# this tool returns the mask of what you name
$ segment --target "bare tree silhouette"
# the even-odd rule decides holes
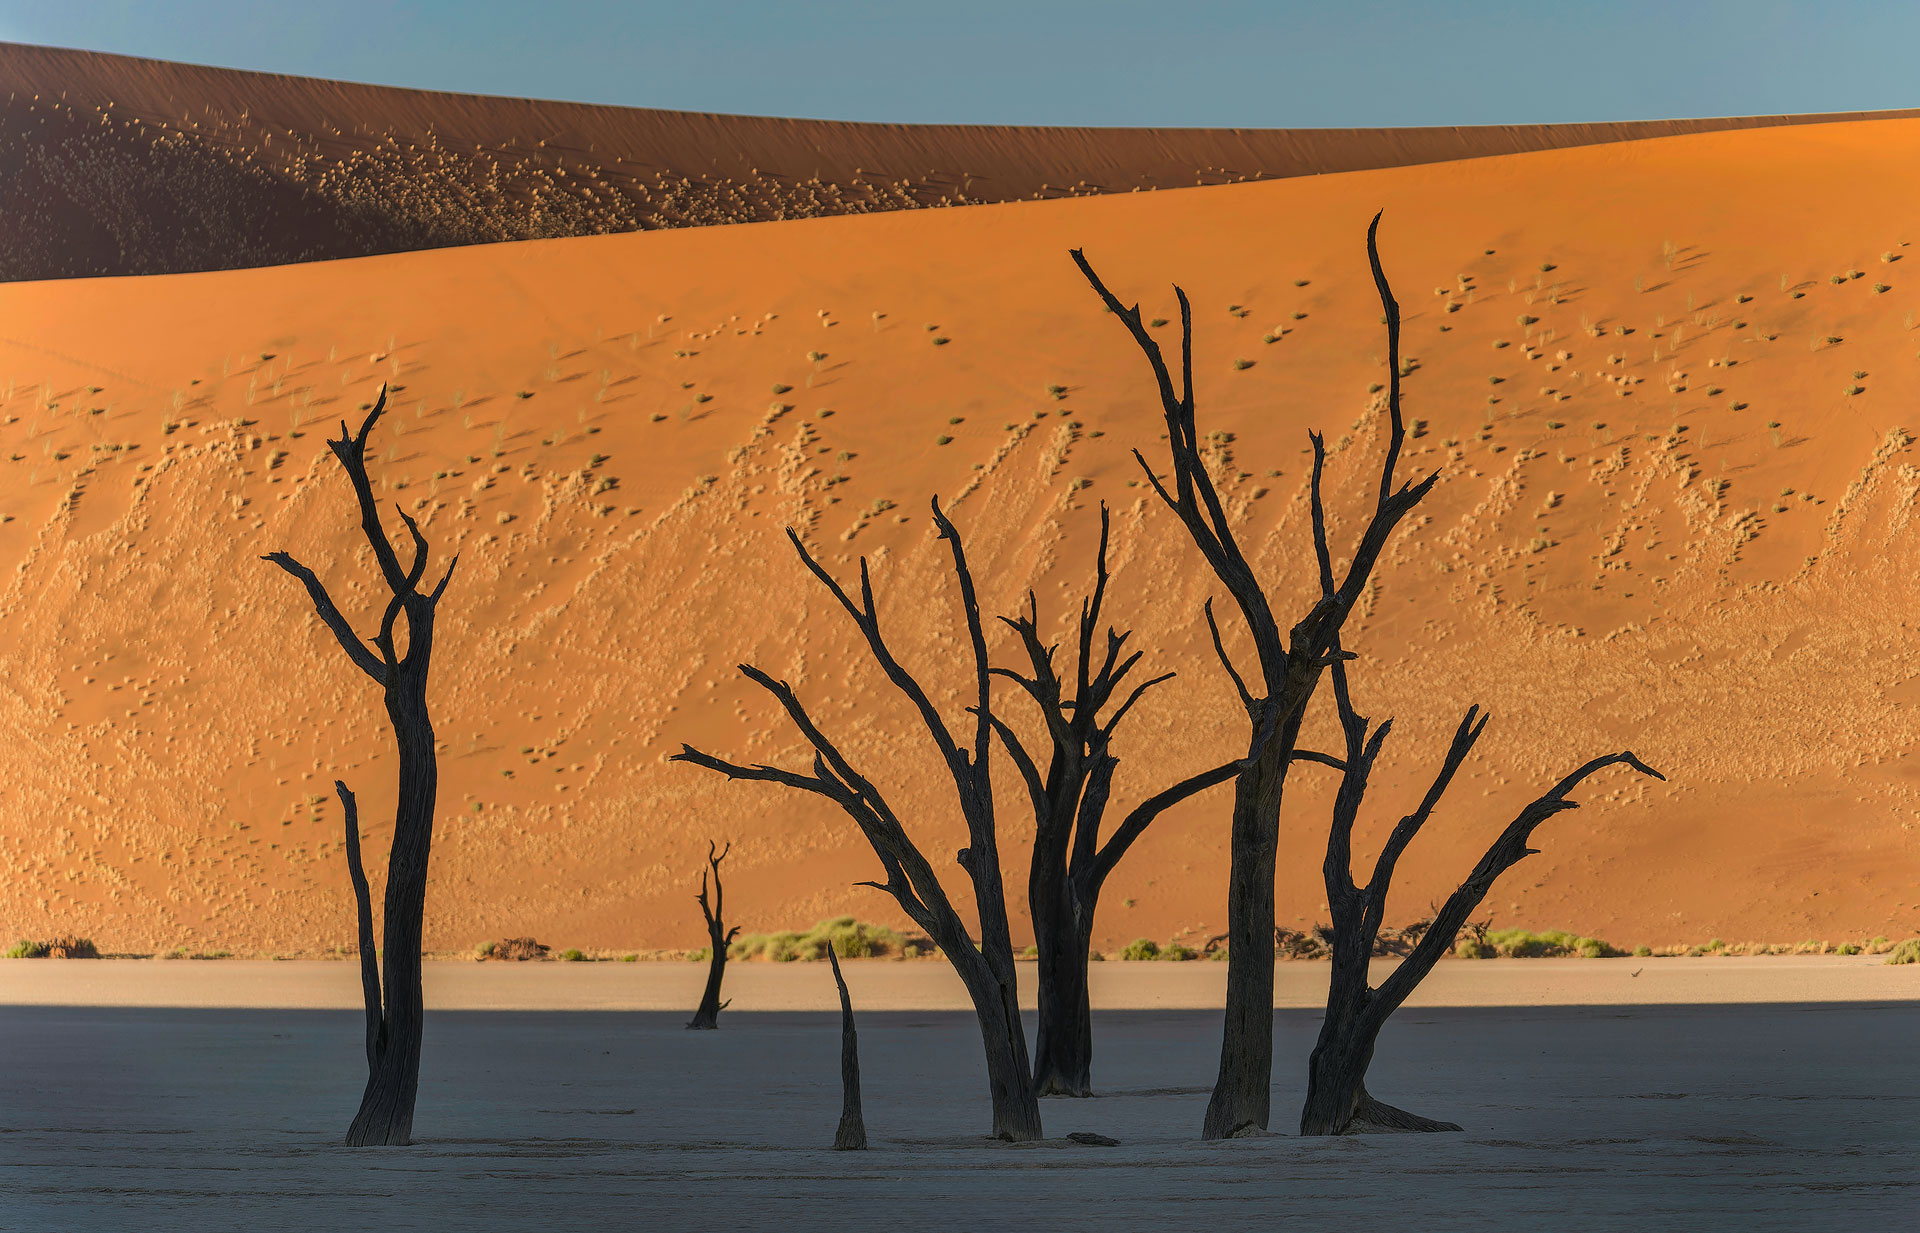
[[[1377,989],[1369,985],[1369,961],[1379,939],[1387,895],[1398,860],[1421,830],[1484,729],[1488,717],[1472,706],[1458,727],[1438,772],[1416,809],[1398,822],[1381,848],[1366,886],[1356,885],[1352,872],[1352,834],[1371,774],[1393,724],[1390,719],[1373,728],[1353,707],[1345,662],[1332,667],[1333,690],[1346,749],[1328,837],[1324,874],[1332,921],[1332,968],[1325,1019],[1309,1063],[1309,1088],[1300,1123],[1303,1136],[1384,1131],[1458,1131],[1460,1126],[1419,1116],[1378,1101],[1366,1090],[1365,1077],[1380,1029],[1449,948],[1500,874],[1533,852],[1527,845],[1534,829],[1554,814],[1579,807],[1566,795],[1595,772],[1620,764],[1657,779],[1665,778],[1628,751],[1595,758],[1565,777],[1550,791],[1526,806],[1486,851],[1466,880],[1449,897],[1417,944]]]
[[[702,871],[701,889],[697,901],[703,913],[710,940],[709,971],[703,995],[693,1019],[685,1026],[689,1029],[717,1029],[717,1015],[731,1002],[719,1000],[730,943],[739,932],[738,925],[728,929],[723,922],[723,893],[719,865],[730,851],[730,843],[716,855],[713,842],[709,841],[707,868]],[[710,907],[708,896],[708,872],[711,876],[713,896]]]
[[[1257,657],[1256,694],[1228,656],[1209,603],[1206,613],[1216,652],[1237,690],[1248,719],[1248,768],[1238,776],[1232,819],[1228,912],[1229,966],[1220,1072],[1202,1125],[1205,1138],[1219,1138],[1267,1125],[1270,1115],[1273,1016],[1274,880],[1281,805],[1289,769],[1296,760],[1340,766],[1338,758],[1300,748],[1300,730],[1308,705],[1326,669],[1350,655],[1339,647],[1339,636],[1393,530],[1430,490],[1437,476],[1395,487],[1394,477],[1405,433],[1400,411],[1399,317],[1377,255],[1377,215],[1368,231],[1368,254],[1387,319],[1389,362],[1389,440],[1373,508],[1343,578],[1331,584],[1284,633],[1265,589],[1242,550],[1199,448],[1193,391],[1191,306],[1183,289],[1174,287],[1182,315],[1181,387],[1177,390],[1159,346],[1143,322],[1139,307],[1122,305],[1076,248],[1070,255],[1108,308],[1122,322],[1149,363],[1161,399],[1173,475],[1171,490],[1136,449],[1135,454],[1152,489],[1177,516],[1238,608]],[[1318,494],[1325,454],[1324,440],[1314,432],[1314,491]],[[1317,551],[1324,551],[1325,526],[1316,494],[1314,534]]]
[[[857,603],[817,562],[790,528],[787,536],[804,564],[836,599],[861,632],[876,663],[915,708],[948,769],[970,840],[956,857],[971,881],[981,935],[975,943],[932,867],[879,790],[853,766],[813,720],[791,687],[750,665],[740,665],[740,672],[773,695],[814,750],[812,774],[732,763],[687,746],[673,757],[737,778],[778,783],[833,800],[855,822],[881,862],[887,881],[863,883],[891,893],[909,917],[934,940],[968,989],[982,1032],[992,1104],[992,1133],[999,1138],[1022,1142],[1041,1138],[1041,1123],[1020,1013],[1004,888],[1001,876],[989,766],[993,722],[988,659],[975,588],[959,533],[934,499],[931,512],[941,540],[949,542],[972,654],[974,683],[973,729],[969,746],[963,748],[915,677],[898,662],[882,636],[866,558],[860,560],[860,598]]]
[[[1043,642],[1038,631],[1038,599],[1030,590],[1023,615],[1000,619],[1019,635],[1033,675],[996,667],[992,672],[1015,682],[1033,699],[1045,723],[1050,750],[1044,770],[1016,733],[997,715],[993,723],[1026,786],[1037,823],[1027,891],[1038,954],[1038,1023],[1033,1064],[1038,1095],[1090,1096],[1092,1033],[1087,968],[1095,913],[1103,883],[1138,838],[1161,813],[1205,789],[1230,780],[1247,764],[1238,760],[1198,773],[1141,801],[1102,844],[1100,834],[1118,762],[1111,740],[1121,721],[1148,690],[1172,677],[1171,672],[1140,682],[1122,696],[1123,684],[1142,654],[1124,652],[1131,633],[1107,628],[1102,652],[1094,649],[1110,576],[1107,563],[1111,516],[1103,503],[1093,591],[1081,604],[1070,681],[1055,662],[1059,644]]]
[[[457,564],[457,555],[430,593],[418,589],[426,568],[429,547],[416,522],[403,510],[397,511],[412,540],[413,562],[404,568],[382,524],[366,468],[366,440],[386,407],[385,384],[357,434],[341,424],[341,437],[328,443],[344,468],[357,499],[362,529],[391,594],[369,651],[313,571],[283,551],[263,556],[303,583],[317,613],[352,662],[381,687],[399,754],[398,794],[383,908],[385,974],[373,949],[370,899],[359,860],[357,811],[344,784],[336,784],[348,816],[350,865],[360,920],[360,954],[367,1019],[369,1076],[359,1109],[346,1135],[349,1146],[408,1144],[418,1085],[422,1027],[421,944],[437,782],[435,740],[426,697],[437,607]],[[405,653],[395,643],[400,616],[406,616]]]

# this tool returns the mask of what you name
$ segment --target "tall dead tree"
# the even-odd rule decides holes
[[[1285,632],[1262,583],[1242,550],[1205,462],[1195,425],[1191,306],[1182,288],[1174,287],[1182,317],[1181,384],[1179,389],[1137,306],[1122,305],[1076,248],[1070,255],[1111,312],[1122,322],[1149,363],[1162,404],[1173,476],[1171,488],[1136,449],[1135,456],[1155,492],[1176,515],[1239,610],[1258,662],[1251,687],[1224,650],[1209,604],[1207,616],[1216,651],[1238,691],[1249,725],[1247,768],[1237,779],[1231,829],[1228,910],[1229,965],[1220,1073],[1202,1125],[1205,1138],[1221,1138],[1269,1123],[1272,1070],[1275,882],[1280,809],[1289,770],[1295,760],[1334,761],[1298,746],[1306,709],[1326,669],[1344,657],[1338,638],[1394,529],[1430,490],[1438,475],[1395,487],[1394,476],[1405,433],[1400,410],[1399,314],[1378,259],[1376,216],[1368,230],[1367,251],[1388,323],[1389,438],[1374,505],[1343,578],[1312,602]],[[1318,433],[1311,433],[1317,486],[1325,445]]]
[[[842,1014],[842,1040],[841,1063],[843,1090],[843,1109],[833,1145],[835,1150],[865,1150],[867,1145],[861,1101],[857,1037],[849,993],[830,938],[827,944],[829,958],[840,1001]]]
[[[931,512],[940,538],[949,542],[972,654],[974,683],[973,728],[969,744],[962,747],[918,681],[898,662],[882,636],[866,558],[860,560],[860,597],[857,604],[808,552],[791,528],[787,536],[808,570],[829,590],[863,635],[876,664],[917,711],[949,772],[968,831],[968,845],[956,854],[971,883],[981,936],[975,943],[933,869],[881,792],[853,767],[815,723],[790,686],[749,665],[739,665],[741,673],[773,695],[815,751],[811,775],[769,766],[735,764],[686,746],[674,757],[739,779],[778,783],[830,799],[852,818],[880,860],[887,881],[862,883],[890,893],[910,918],[931,937],[956,970],[973,1003],[982,1033],[992,1104],[992,1134],[1011,1141],[1038,1140],[1042,1132],[1019,1005],[1006,902],[999,861],[989,763],[993,724],[988,657],[976,593],[959,534],[935,500]]]
[[[356,495],[363,531],[390,593],[375,637],[363,643],[313,571],[283,551],[263,556],[303,583],[317,613],[353,664],[380,686],[398,749],[398,793],[383,905],[383,974],[372,946],[371,907],[359,863],[357,813],[347,821],[353,856],[350,863],[360,915],[360,952],[368,1026],[369,1075],[360,1106],[345,1138],[348,1145],[408,1145],[417,1091],[422,1030],[421,945],[437,783],[435,739],[426,697],[437,607],[458,562],[456,555],[430,593],[419,590],[427,566],[428,545],[413,517],[397,510],[412,540],[412,563],[403,566],[383,526],[366,467],[366,442],[387,404],[384,386],[357,434],[342,423],[340,440],[328,440]],[[404,654],[395,640],[401,616],[406,618]],[[345,807],[351,799],[343,784],[338,786]]]
[[[709,971],[703,995],[693,1019],[685,1026],[689,1029],[708,1030],[717,1029],[717,1015],[731,1002],[719,1000],[730,943],[739,932],[739,926],[728,928],[723,923],[723,894],[719,866],[730,851],[730,843],[716,855],[713,842],[709,841],[707,868],[703,870],[701,888],[696,900],[702,910],[710,940]],[[710,907],[708,896],[708,876],[711,872],[713,896]]]
[[[1033,1066],[1037,1095],[1091,1096],[1092,1033],[1087,966],[1098,898],[1106,878],[1153,821],[1167,809],[1238,774],[1245,764],[1238,760],[1198,773],[1140,802],[1102,844],[1100,833],[1118,763],[1111,740],[1122,719],[1149,689],[1173,677],[1171,672],[1141,682],[1121,696],[1124,681],[1142,657],[1124,650],[1131,633],[1106,629],[1103,652],[1095,649],[1108,583],[1109,513],[1103,503],[1093,592],[1081,604],[1070,683],[1055,662],[1059,644],[1041,641],[1036,597],[1030,590],[1024,615],[1000,619],[1019,634],[1033,675],[996,667],[992,672],[1016,682],[1035,702],[1045,723],[1050,750],[1045,771],[1016,733],[996,715],[994,724],[1027,789],[1037,823],[1027,891],[1038,953],[1038,1022]]]
[[[1450,895],[1417,945],[1376,990],[1369,982],[1369,961],[1381,929],[1387,895],[1397,861],[1421,830],[1488,722],[1478,707],[1470,707],[1457,729],[1442,764],[1417,808],[1398,822],[1383,845],[1366,886],[1357,886],[1352,875],[1352,834],[1370,777],[1393,723],[1390,719],[1374,727],[1353,708],[1344,662],[1332,668],[1333,687],[1345,748],[1326,852],[1324,876],[1332,920],[1332,969],[1325,1019],[1309,1063],[1309,1088],[1300,1123],[1303,1136],[1392,1131],[1458,1131],[1460,1126],[1409,1113],[1372,1098],[1364,1081],[1380,1028],[1445,953],[1500,874],[1534,852],[1527,846],[1534,829],[1553,815],[1579,806],[1566,795],[1595,772],[1620,764],[1659,780],[1664,777],[1627,751],[1592,759],[1524,808],[1487,850],[1466,880]],[[1323,581],[1330,571],[1324,536],[1316,536]]]

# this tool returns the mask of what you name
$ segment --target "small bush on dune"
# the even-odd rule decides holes
[[[746,935],[735,940],[728,948],[728,958],[737,960],[762,958],[776,962],[825,960],[829,941],[841,958],[863,958],[896,955],[910,958],[931,952],[931,944],[919,939],[909,939],[886,927],[860,921],[851,915],[821,921],[804,933],[791,931]]]
[[[3,957],[12,958],[99,959],[100,954],[92,939],[81,937],[64,935],[47,941],[19,940]]]
[[[1920,939],[1907,939],[1896,945],[1887,956],[1885,963],[1890,964],[1913,964],[1920,963]]]
[[[505,939],[486,946],[479,954],[479,958],[500,961],[525,961],[545,958],[550,948],[528,937]]]
[[[1483,959],[1501,956],[1513,958],[1571,957],[1607,958],[1624,956],[1627,952],[1598,939],[1556,930],[1537,932],[1519,928],[1505,930],[1476,931],[1461,939],[1454,949],[1457,957]]]
[[[587,958],[583,952],[576,948],[569,948],[560,952],[556,957],[559,961],[568,962],[582,962]]]
[[[1176,943],[1170,943],[1167,947],[1162,949],[1157,957],[1163,961],[1189,961],[1197,958],[1197,952],[1183,945]]]
[[[1128,961],[1143,961],[1157,959],[1160,955],[1160,949],[1157,943],[1148,938],[1139,938],[1128,944],[1122,952],[1121,959]]]

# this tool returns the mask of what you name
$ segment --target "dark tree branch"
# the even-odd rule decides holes
[[[382,658],[373,654],[353,631],[351,625],[341,613],[315,573],[285,552],[265,554],[261,559],[275,564],[303,583],[319,615],[353,663],[377,683],[385,685],[387,681],[387,667]]]
[[[385,1037],[385,1019],[368,881],[362,864],[357,804],[354,796],[343,781],[335,780],[335,788],[343,807],[345,847],[349,876],[356,902],[357,940],[366,1022],[366,1051],[370,1069],[376,1064]]]
[[[1212,609],[1212,601],[1210,596],[1202,605],[1215,651],[1219,661],[1234,685],[1240,699],[1250,715],[1257,709],[1258,703],[1248,689],[1243,678],[1233,663],[1224,646],[1222,637]]]
[[[1499,875],[1536,851],[1526,846],[1534,830],[1549,817],[1580,806],[1566,795],[1592,774],[1615,765],[1623,765],[1660,781],[1666,777],[1627,751],[1593,759],[1566,777],[1550,791],[1524,808],[1487,850],[1468,877],[1440,908],[1433,924],[1410,956],[1380,985],[1367,1010],[1371,1023],[1380,1023],[1398,1007],[1451,946],[1472,911],[1479,905]]]
[[[1100,886],[1132,845],[1156,818],[1167,810],[1206,789],[1232,780],[1245,768],[1241,759],[1208,769],[1179,782],[1138,804],[1122,821],[1099,852],[1091,872],[1092,885]]]

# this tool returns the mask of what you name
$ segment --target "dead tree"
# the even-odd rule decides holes
[[[1209,603],[1206,613],[1216,652],[1238,691],[1248,722],[1248,768],[1238,776],[1232,817],[1228,905],[1229,965],[1220,1071],[1202,1128],[1206,1138],[1222,1138],[1251,1127],[1266,1128],[1270,1113],[1273,1019],[1275,883],[1279,817],[1288,771],[1297,759],[1339,764],[1337,759],[1299,748],[1304,714],[1325,670],[1344,656],[1338,638],[1394,529],[1429,491],[1438,475],[1395,487],[1394,476],[1405,433],[1400,410],[1399,315],[1380,265],[1375,239],[1378,215],[1368,230],[1368,254],[1388,321],[1389,438],[1374,505],[1343,578],[1320,595],[1284,633],[1263,585],[1240,546],[1200,450],[1193,395],[1191,306],[1183,290],[1175,286],[1182,322],[1181,386],[1177,391],[1167,364],[1136,306],[1127,307],[1114,297],[1077,248],[1070,255],[1109,309],[1125,325],[1150,365],[1162,405],[1172,465],[1171,489],[1136,450],[1135,455],[1155,492],[1176,515],[1238,608],[1254,650],[1258,670],[1251,684],[1236,670],[1223,644]],[[1325,450],[1321,436],[1310,432],[1315,457],[1314,482],[1317,492]],[[1324,539],[1324,526],[1316,520],[1315,540]]]
[[[404,568],[382,524],[366,468],[366,442],[386,405],[385,385],[356,435],[342,422],[340,439],[328,443],[345,470],[357,499],[363,531],[391,595],[369,651],[313,571],[282,551],[263,556],[303,583],[316,611],[353,664],[380,685],[398,749],[398,791],[383,910],[383,974],[372,946],[371,908],[358,859],[357,815],[349,817],[348,830],[354,856],[350,869],[360,907],[361,959],[368,1026],[369,1075],[360,1107],[345,1137],[348,1145],[408,1145],[417,1091],[422,1028],[421,945],[437,783],[435,740],[426,697],[437,607],[457,564],[457,555],[431,593],[418,589],[427,565],[428,545],[415,521],[403,510],[397,511],[412,540],[413,560]],[[400,616],[407,618],[404,655],[395,641]],[[341,785],[343,806],[352,800]]]
[[[850,615],[879,667],[916,710],[949,771],[968,830],[968,844],[956,857],[970,879],[981,936],[975,943],[932,867],[879,790],[857,771],[815,723],[790,686],[747,664],[739,671],[773,695],[814,750],[812,774],[731,763],[687,746],[673,757],[740,779],[778,783],[830,799],[852,818],[880,860],[887,881],[859,883],[887,891],[949,959],[970,995],[982,1032],[992,1104],[992,1134],[1014,1142],[1040,1139],[1042,1132],[1019,1005],[1004,889],[1000,869],[989,768],[992,725],[989,666],[976,593],[959,534],[935,500],[931,510],[940,538],[949,542],[972,652],[975,700],[970,744],[963,748],[918,681],[898,662],[882,637],[866,559],[860,560],[860,598],[857,604],[808,552],[791,528],[787,536],[805,565]]]
[[[843,1109],[834,1142],[834,1150],[866,1150],[867,1142],[861,1103],[857,1037],[849,993],[830,938],[827,944],[830,963],[838,991],[842,1014],[842,1034],[841,1067],[843,1090]]]
[[[1081,605],[1070,684],[1054,661],[1059,645],[1040,640],[1036,597],[1030,590],[1024,615],[1000,619],[1019,634],[1033,675],[998,667],[991,671],[1016,683],[1037,703],[1051,748],[1045,771],[1014,731],[997,716],[993,723],[1026,785],[1037,823],[1027,892],[1038,954],[1038,1020],[1033,1064],[1037,1095],[1091,1096],[1092,1035],[1087,967],[1097,902],[1104,882],[1135,841],[1162,812],[1202,791],[1233,778],[1244,764],[1236,760],[1192,776],[1140,802],[1102,844],[1100,832],[1119,758],[1112,752],[1113,731],[1143,694],[1173,676],[1171,672],[1140,682],[1121,698],[1122,685],[1142,654],[1123,652],[1130,633],[1106,629],[1104,651],[1095,648],[1108,582],[1109,513],[1103,503],[1094,588]]]
[[[710,940],[709,970],[703,996],[693,1019],[685,1026],[689,1029],[708,1030],[717,1029],[717,1015],[731,1002],[719,1000],[730,943],[739,932],[738,925],[728,929],[723,922],[723,894],[719,866],[730,851],[730,843],[716,855],[710,840],[707,867],[702,873],[702,884],[697,900],[704,917]],[[712,874],[713,899],[710,908],[708,897],[708,871]]]
[[[1579,806],[1566,795],[1592,774],[1619,763],[1658,780],[1664,777],[1627,751],[1593,759],[1523,809],[1492,844],[1460,887],[1448,898],[1413,950],[1376,989],[1369,984],[1369,961],[1381,930],[1387,893],[1398,860],[1423,827],[1488,722],[1478,707],[1470,707],[1457,729],[1442,764],[1417,808],[1398,822],[1383,845],[1366,886],[1356,886],[1352,872],[1352,834],[1370,777],[1392,725],[1391,719],[1374,727],[1353,708],[1344,662],[1332,667],[1333,690],[1346,749],[1327,842],[1324,877],[1332,919],[1332,968],[1325,1019],[1309,1063],[1309,1088],[1301,1119],[1302,1136],[1399,1131],[1459,1131],[1460,1126],[1419,1116],[1375,1100],[1366,1090],[1365,1077],[1380,1029],[1443,955],[1500,874],[1534,852],[1527,846],[1534,829],[1551,816]],[[1320,559],[1323,581],[1330,568],[1322,539]]]

